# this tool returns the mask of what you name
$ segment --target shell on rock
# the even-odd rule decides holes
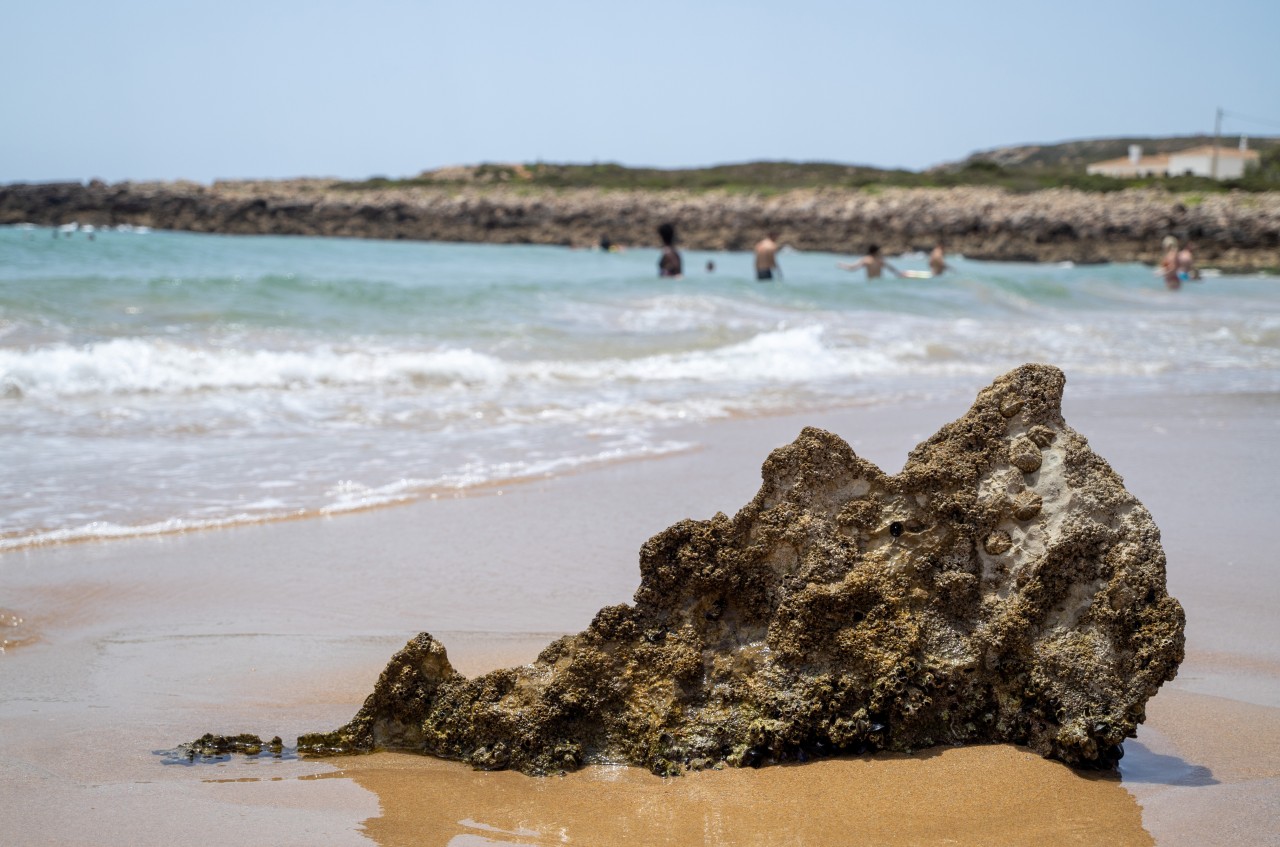
[[[1043,425],[1037,425],[1030,428],[1028,432],[1029,437],[1038,448],[1046,448],[1052,443],[1056,436],[1053,430]]]
[[[1015,396],[1010,396],[1001,400],[999,406],[1000,413],[1006,418],[1010,418],[1017,414],[1023,407],[1024,403],[1022,398]]]
[[[988,554],[995,555],[1000,555],[1008,551],[1012,546],[1012,540],[1009,534],[1003,530],[997,530],[986,537],[984,544],[984,548]]]
[[[1022,436],[1013,440],[1009,447],[1009,462],[1025,473],[1032,473],[1039,469],[1042,463],[1042,453],[1040,448],[1030,437]]]
[[[1019,493],[1011,500],[1011,510],[1014,517],[1021,521],[1028,521],[1040,514],[1043,506],[1043,500],[1041,496],[1033,491],[1027,490]]]

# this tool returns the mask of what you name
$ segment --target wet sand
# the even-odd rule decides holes
[[[1071,844],[1151,845],[1137,802],[1120,788],[1115,774],[1078,773],[1011,746],[938,749],[913,756],[888,755],[746,770],[707,771],[667,780],[630,768],[591,768],[556,779],[530,780],[517,774],[460,772],[459,766],[398,754],[380,754],[348,764],[340,775],[378,794],[383,814],[368,823],[368,834],[382,845],[430,844],[438,832],[458,832],[452,844],[485,843],[556,844],[566,832],[575,843],[669,845],[983,844],[988,845]]]
[[[863,757],[757,770],[706,772],[668,781],[629,768],[591,768],[559,779],[476,773],[456,764],[397,754],[323,761],[233,759],[212,764],[172,765],[156,752],[209,731],[295,736],[340,725],[352,715],[390,655],[419,629],[440,637],[460,671],[469,674],[530,660],[551,637],[583,628],[600,606],[631,599],[639,544],[677,519],[734,511],[755,493],[763,456],[811,423],[846,436],[860,454],[896,472],[911,447],[963,411],[963,404],[836,410],[794,418],[725,422],[691,429],[684,436],[705,446],[695,453],[604,468],[487,493],[333,518],[175,536],[17,551],[0,557],[0,597],[7,650],[0,657],[0,844],[165,844],[194,839],[203,844],[873,844],[1280,844],[1280,594],[1272,571],[1274,483],[1280,463],[1280,397],[1150,398],[1101,402],[1073,398],[1069,385],[1065,415],[1150,509],[1164,532],[1172,592],[1188,610],[1188,657],[1179,676],[1148,705],[1149,721],[1129,743],[1119,776],[1078,772],[1011,746],[936,749],[913,756]]]

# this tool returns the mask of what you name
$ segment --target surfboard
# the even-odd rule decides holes
[[[933,272],[921,270],[908,270],[903,273],[903,277],[910,279],[932,279],[934,276]]]

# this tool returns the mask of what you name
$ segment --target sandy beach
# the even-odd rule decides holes
[[[911,447],[965,410],[962,404],[922,403],[695,425],[682,435],[698,447],[675,456],[612,465],[487,492],[341,516],[158,537],[9,551],[0,558],[0,606],[7,615],[0,666],[0,842],[14,844],[166,844],[195,837],[202,844],[910,844],[1280,844],[1280,634],[1270,551],[1272,488],[1280,459],[1280,399],[1270,396],[1077,400],[1068,386],[1064,415],[1115,468],[1160,524],[1168,557],[1170,590],[1187,608],[1188,653],[1179,675],[1148,705],[1148,721],[1126,746],[1119,773],[1080,772],[1011,746],[933,749],[911,756],[860,757],[754,770],[712,771],[666,780],[635,769],[594,767],[560,778],[474,772],[458,764],[397,754],[327,760],[234,758],[209,764],[169,764],[165,752],[208,731],[283,736],[334,728],[352,716],[390,655],[420,629],[440,637],[465,675],[531,660],[549,639],[584,627],[601,605],[628,601],[638,581],[635,554],[645,539],[679,519],[734,511],[754,495],[764,455],[811,424],[839,433],[864,457],[896,472]]]

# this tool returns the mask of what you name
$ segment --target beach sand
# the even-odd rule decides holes
[[[632,768],[600,767],[542,780],[511,773],[479,773],[453,763],[400,754],[321,760],[235,758],[207,764],[168,764],[164,751],[209,731],[283,736],[334,728],[352,716],[391,654],[420,629],[441,638],[459,670],[468,675],[529,660],[557,634],[581,630],[602,605],[628,601],[638,582],[637,551],[644,540],[681,518],[734,512],[755,494],[763,457],[810,424],[833,430],[890,473],[900,468],[909,449],[966,410],[963,403],[832,410],[793,417],[729,421],[688,428],[681,436],[702,446],[686,454],[590,469],[579,474],[357,514],[172,536],[32,549],[0,555],[0,844],[160,845],[192,840],[203,845],[490,844],[1280,844],[1280,593],[1272,571],[1274,485],[1280,471],[1280,397],[1254,396],[1096,400],[1074,398],[1068,385],[1065,417],[1121,475],[1163,528],[1171,591],[1187,608],[1188,654],[1180,674],[1148,705],[1148,721],[1127,745],[1119,775],[1076,771],[1013,746],[953,748],[750,770],[711,771],[665,780]]]

